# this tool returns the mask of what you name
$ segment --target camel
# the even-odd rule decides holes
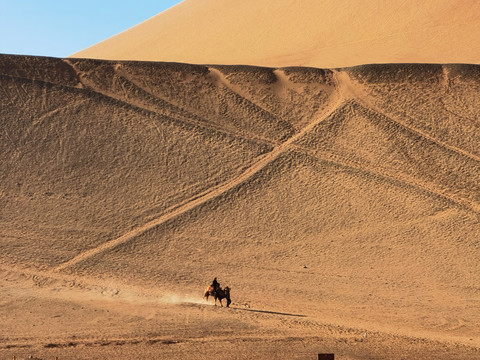
[[[230,295],[230,289],[228,286],[223,289],[219,287],[218,287],[216,291],[214,290],[212,286],[208,286],[204,293],[204,297],[207,301],[209,297],[210,296],[214,296],[215,302],[215,307],[216,305],[217,298],[219,301],[221,306],[223,307],[222,300],[222,299],[226,298],[227,302],[226,308],[227,306],[228,308],[231,302]]]

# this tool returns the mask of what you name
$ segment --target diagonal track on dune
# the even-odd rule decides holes
[[[133,86],[135,90],[143,93],[153,100],[159,103],[160,107],[166,107],[175,113],[169,116],[177,115],[183,119],[190,119],[186,121],[192,120],[200,123],[204,123],[208,126],[216,126],[203,117],[196,111],[192,109],[184,107],[180,104],[171,100],[164,96],[160,96],[159,94],[155,94],[151,89],[147,89],[147,86],[142,84],[129,76],[128,72],[125,71],[120,64],[115,66],[116,74],[120,80],[125,81],[129,86]],[[145,101],[143,101],[143,107],[145,107]],[[249,134],[247,135],[255,136],[255,134]],[[162,65],[163,71],[167,74]],[[234,132],[231,128],[229,131]]]
[[[227,188],[225,191],[225,184],[231,184],[236,179],[234,179],[222,184],[218,185],[211,188],[167,209],[167,214],[151,221],[137,229],[142,229],[146,226],[149,228],[156,226],[155,220],[162,219],[172,213],[174,215],[161,221],[162,222],[166,221],[176,216],[189,210],[189,205],[193,204],[192,208],[201,204],[209,200],[208,197],[220,190],[220,194],[228,190]],[[412,179],[408,179],[404,178],[400,179],[390,174],[383,173],[378,175],[393,179],[421,189],[433,195],[437,195],[446,200],[457,204],[464,208],[466,207],[475,212],[478,213],[470,204],[466,204],[462,199],[453,198],[441,192],[431,188],[423,183],[418,183]],[[282,152],[288,149],[283,147],[287,143],[292,143],[301,137],[301,133],[298,133],[284,143],[275,148],[274,150],[263,157],[255,164],[245,170],[239,177],[246,180],[250,177],[257,171],[261,170],[261,168],[256,168],[256,164],[265,164],[265,166],[279,156],[281,152]],[[427,139],[436,143],[440,146],[445,147],[450,150],[458,153],[457,149],[450,149],[448,145],[444,146],[446,144],[440,143],[435,139],[432,139],[427,135],[420,133],[414,129],[404,125],[400,120],[396,120],[379,110],[375,105],[371,104],[369,100],[364,100],[365,96],[358,96],[358,94],[353,93],[353,97],[355,100],[366,108],[372,110],[396,123],[400,126]],[[120,99],[88,87],[87,89],[80,89],[76,88],[76,90],[91,91],[98,94],[143,110],[152,112],[152,110],[143,108]],[[134,234],[126,240],[125,240],[124,236],[135,231],[135,229],[119,238],[121,243],[137,235]],[[268,160],[268,158],[272,153],[274,154],[279,150],[281,151],[272,160]],[[337,109],[341,106],[340,101],[338,106],[324,116],[326,118]],[[354,167],[366,171],[368,171],[358,164]],[[245,180],[243,180],[235,183],[229,188],[232,188]],[[302,131],[303,134],[309,131],[306,126]],[[321,121],[318,121],[310,127],[312,128]],[[296,146],[288,147],[295,151]],[[254,169],[250,176],[249,170]],[[211,198],[218,196],[214,194]],[[144,232],[145,230],[141,230],[140,234]],[[337,90],[338,88],[338,81],[337,83]],[[110,247],[116,246],[115,244]],[[344,80],[342,76],[341,80]],[[37,80],[43,82],[45,81]]]
[[[395,123],[399,126],[415,134],[420,137],[432,142],[445,149],[480,163],[480,157],[455,146],[446,143],[412,126],[407,124],[394,115],[379,108],[372,99],[374,97],[364,88],[367,87],[351,79],[347,72],[343,71],[339,72],[335,72],[343,86],[344,85],[352,95],[356,102],[364,107],[373,111]]]
[[[208,125],[215,126],[211,122],[207,120],[194,109],[186,107],[174,101],[166,96],[162,96],[159,94],[153,92],[149,87],[144,84],[143,85],[137,80],[129,76],[128,72],[124,70],[120,64],[115,66],[115,70],[118,78],[126,82],[131,86],[135,87],[135,89],[142,92],[161,104],[169,107],[175,111],[183,118],[194,119],[199,122],[204,123]],[[179,93],[163,66],[161,68],[169,80],[171,87],[175,89],[176,93]],[[234,131],[232,128],[228,131]],[[255,134],[247,134],[255,136],[256,135]]]
[[[406,124],[391,114],[383,111],[376,106],[369,100],[356,98],[355,101],[361,106],[368,110],[378,114],[403,129],[437,146],[447,152],[449,152],[461,157],[467,161],[472,161],[480,164],[480,157],[458,148],[445,143]],[[480,214],[480,205],[478,202],[470,200],[464,197],[458,196],[454,193],[447,194],[445,189],[442,190],[433,183],[427,182],[423,182],[418,179],[412,180],[419,187],[421,187],[430,192],[451,201],[456,204],[477,214]]]
[[[464,150],[441,141],[413,127],[406,124],[401,120],[400,120],[392,114],[384,111],[380,109],[369,100],[361,99],[357,99],[360,105],[362,105],[368,109],[372,110],[385,117],[389,119],[393,122],[397,124],[401,127],[447,150],[480,163],[480,157],[470,153]]]
[[[87,98],[82,100],[75,103],[67,103],[66,105],[55,108],[46,112],[37,118],[29,125],[21,139],[23,141],[29,137],[35,128],[42,124],[45,120],[50,118],[66,110],[77,108],[92,100]]]
[[[71,66],[73,70],[77,73],[83,86],[82,90],[91,92],[120,103],[122,103],[132,108],[150,113],[154,115],[165,117],[177,123],[190,125],[232,136],[248,141],[253,141],[264,144],[273,145],[277,145],[277,142],[251,133],[246,134],[241,132],[232,131],[216,125],[212,123],[208,123],[181,115],[181,118],[176,118],[170,115],[159,113],[158,110],[145,104],[132,103],[121,97],[113,93],[101,90],[95,87],[95,84],[85,79],[83,72],[76,67],[68,59],[64,59],[64,62]],[[143,88],[139,87],[134,83],[131,84],[134,85],[151,96],[155,98],[155,96],[151,94]],[[179,107],[171,102],[158,98],[160,100],[164,101],[173,107]],[[122,77],[122,79],[131,83],[127,78]],[[181,111],[185,109],[179,108],[177,109]],[[244,137],[248,134],[248,138]],[[79,87],[74,89],[79,90]]]
[[[222,72],[214,67],[210,66],[208,68],[211,73],[215,75],[223,86],[230,91],[233,95],[237,96],[242,99],[247,103],[263,112],[264,113],[269,115],[273,119],[289,129],[290,131],[294,131],[293,127],[286,121],[282,119],[277,115],[263,107],[258,104],[251,99],[246,92],[242,91],[236,86],[231,83]],[[279,69],[274,69],[275,71],[279,71]]]
[[[205,126],[214,127],[218,127],[213,123],[208,121],[204,118],[194,109],[188,108],[172,100],[158,95],[147,89],[134,79],[130,77],[126,71],[118,64],[115,69],[115,70],[119,78],[127,82],[130,86],[134,86],[136,90],[141,91],[157,101],[165,103],[177,112],[185,122],[196,122],[200,124],[208,124]],[[221,82],[232,95],[237,97],[247,104],[267,115],[288,129],[289,134],[293,134],[294,130],[292,126],[288,122],[281,119],[276,115],[260,106],[252,100],[245,94],[235,90],[221,72],[213,68],[209,68],[209,70],[221,78]],[[256,134],[255,132],[247,131],[243,129],[239,131],[233,127],[227,130],[224,127],[220,128],[233,133],[239,132],[238,133],[245,135],[249,138],[271,144],[278,144],[278,141]],[[163,71],[167,74],[165,69],[162,67]],[[144,109],[146,107],[144,103],[143,105]],[[174,115],[166,115],[170,117]],[[154,110],[149,108],[152,111],[156,111]]]
[[[115,239],[109,241],[99,246],[86,251],[63,263],[52,269],[54,271],[60,271],[86,260],[96,255],[125,243],[153,228],[158,226],[203,204],[218,197],[248,180],[276,159],[282,154],[293,147],[295,142],[311,130],[318,124],[327,118],[339,107],[343,104],[343,98],[337,97],[322,113],[318,114],[317,118],[306,126],[300,131],[276,147],[270,152],[261,157],[258,161],[249,167],[242,173],[238,176],[214,187],[195,197],[189,201],[174,208],[169,212],[145,224],[134,229]]]
[[[335,71],[339,91],[343,94],[343,97],[352,99],[356,104],[366,110],[378,115],[407,132],[417,137],[437,146],[442,150],[461,157],[466,161],[472,161],[476,163],[480,163],[480,157],[455,146],[446,143],[406,123],[393,114],[383,110],[374,103],[374,97],[366,91],[366,86],[360,84],[356,81],[352,80],[348,73],[344,71],[339,72]],[[441,189],[433,183],[423,181],[409,177],[401,178],[419,188],[423,188],[430,193],[443,198],[455,204],[476,214],[480,214],[480,205],[477,201],[472,201],[464,197],[458,196],[454,193],[447,194],[445,189]]]
[[[160,114],[153,109],[133,104],[119,97],[112,96],[107,93],[96,90],[90,87],[86,87],[80,88],[57,83],[55,83],[39,79],[34,79],[16,76],[4,75],[0,74],[0,80],[2,76],[9,79],[17,79],[25,81],[32,81],[59,87],[79,92],[80,93],[95,94],[108,100],[120,103],[132,109],[139,111],[147,112],[153,115],[161,116],[170,121],[179,124],[186,124],[226,135],[235,137],[246,141],[250,141],[266,145],[272,145],[270,146],[278,145],[278,142],[256,136],[249,133],[248,138],[243,134],[239,132],[229,131],[222,127],[211,124],[205,124],[199,121],[183,118],[181,119],[170,116],[164,114]]]
[[[442,200],[453,206],[455,206],[463,210],[469,211],[480,216],[480,210],[476,204],[464,199],[455,197],[440,190],[428,183],[420,181],[402,173],[394,173],[385,169],[375,168],[359,161],[352,160],[334,153],[309,149],[295,144],[292,151],[306,155],[318,160],[327,162],[333,165],[343,167],[343,168],[357,171],[394,183],[398,186],[409,187]]]

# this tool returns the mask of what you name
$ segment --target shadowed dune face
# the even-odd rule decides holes
[[[233,305],[249,303],[267,312],[304,315],[334,324],[467,342],[478,330],[479,316],[472,306],[478,299],[480,214],[478,108],[479,69],[472,65],[379,65],[330,70],[307,68],[263,68],[244,66],[204,66],[170,63],[126,62],[71,59],[66,60],[2,55],[0,59],[0,180],[0,261],[2,266],[28,268],[54,277],[106,279],[146,289],[187,289],[200,295],[206,281],[215,273],[232,288]]]
[[[2,134],[3,170],[3,189],[5,231],[13,238],[21,240],[14,246],[6,242],[3,255],[40,261],[43,265],[53,265],[68,259],[74,252],[91,247],[141,225],[240,174],[282,141],[290,137],[312,116],[324,109],[335,92],[331,76],[320,70],[300,71],[306,78],[289,84],[287,78],[278,80],[272,69],[240,69],[232,83],[218,69],[178,64],[116,63],[93,61],[66,61],[45,59],[45,75],[33,73],[42,66],[35,66],[37,59],[5,56],[2,60],[2,116],[4,128]],[[296,107],[285,101],[285,97],[302,98],[312,105],[300,116]],[[256,75],[268,72],[273,79],[263,84],[247,84]],[[251,95],[236,93],[236,86]],[[54,251],[42,253],[47,244]],[[16,233],[20,226],[25,232]],[[71,241],[72,249],[64,244]],[[58,78],[49,78],[56,73]]]
[[[176,6],[111,38],[71,55],[77,57],[125,60],[170,61],[203,64],[247,64],[261,66],[279,67],[292,65],[333,68],[375,63],[480,63],[480,49],[476,44],[476,36],[480,31],[480,5],[479,1],[431,0],[420,1],[412,0],[393,1],[373,0],[367,1],[357,0],[278,0],[274,3],[266,0],[185,0]]]

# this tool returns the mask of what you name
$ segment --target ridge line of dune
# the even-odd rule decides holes
[[[334,103],[330,103],[317,119],[311,122],[298,132],[279,145],[274,147],[272,151],[264,155],[255,163],[250,166],[241,174],[227,181],[220,185],[215,186],[212,190],[197,198],[176,208],[169,213],[163,215],[127,232],[123,235],[115,239],[108,241],[97,247],[88,250],[57,266],[52,269],[54,271],[60,271],[66,268],[74,265],[100,253],[124,243],[159,225],[180,215],[221,195],[239,185],[249,179],[277,158],[294,144],[293,143],[315,127],[319,123],[326,119],[332,113],[343,103],[343,98],[339,96]]]

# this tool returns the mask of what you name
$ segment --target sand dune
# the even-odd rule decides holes
[[[278,67],[291,66],[307,66],[325,68],[333,68],[378,63],[480,63],[480,48],[477,44],[476,36],[480,31],[480,4],[476,1],[433,0],[423,1],[410,0],[394,1],[329,0],[325,1],[301,0],[260,1],[256,0],[186,0],[178,5],[138,25],[100,43],[71,55],[77,57],[119,60],[141,60],[182,62],[200,64],[243,64]]]
[[[139,352],[150,356],[197,358],[199,351],[221,358],[312,358],[319,352],[335,352],[340,359],[452,358],[471,359],[479,356],[478,313],[480,263],[478,259],[480,228],[478,104],[479,68],[473,65],[372,65],[330,70],[299,67],[274,68],[42,58],[1,55],[0,60],[0,162],[1,170],[0,264],[2,296],[1,356],[26,355],[100,358],[114,355],[126,359]],[[200,302],[203,288],[213,276],[232,288],[233,309],[224,311]]]

